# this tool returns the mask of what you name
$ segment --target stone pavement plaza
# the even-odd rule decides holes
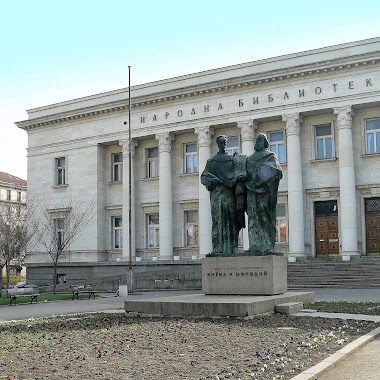
[[[311,369],[307,370],[292,379],[297,380],[380,380],[380,327],[371,334],[368,334],[351,343]],[[16,306],[0,306],[0,323],[8,321],[80,313],[112,311],[124,312],[124,304],[125,298],[116,297],[112,294],[105,294],[97,299],[75,300],[52,302],[43,302],[36,304],[20,304]],[[300,289],[296,291],[314,291],[316,301],[325,301],[380,302],[380,289]],[[139,299],[158,297],[169,297],[175,295],[179,297],[183,297],[202,293],[199,291],[151,291],[129,294],[128,298]],[[322,317],[369,320],[380,322],[380,316],[369,316],[335,313],[307,313],[303,312],[296,315],[303,316]]]

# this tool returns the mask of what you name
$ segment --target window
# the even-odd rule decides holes
[[[186,246],[198,246],[198,211],[185,211],[185,218],[186,240]]]
[[[112,248],[115,249],[121,249],[122,247],[122,218],[120,217],[113,217],[112,220]]]
[[[64,185],[66,184],[65,173],[66,172],[65,167],[65,157],[59,157],[61,158],[56,158],[56,176],[57,174],[56,183],[58,185]]]
[[[64,246],[64,237],[65,223],[65,219],[63,218],[58,218],[56,219],[55,220],[56,235],[57,241],[57,250],[63,250]]]
[[[122,153],[115,153],[117,154],[112,154],[112,181],[122,181],[123,160],[123,158]]]
[[[286,243],[287,239],[287,225],[286,214],[285,205],[283,204],[278,204],[276,208],[276,243]]]
[[[148,248],[154,248],[159,247],[159,214],[151,214],[147,216],[148,229],[147,233],[148,241]]]
[[[66,282],[66,274],[57,274],[57,280],[56,284],[65,284]]]
[[[6,199],[7,201],[11,201],[11,190],[7,190],[6,193]]]
[[[372,120],[368,120],[367,119],[365,128],[366,138],[366,153],[369,154],[380,153],[380,119],[373,119]]]
[[[184,172],[187,173],[193,173],[198,172],[198,164],[197,149],[197,145],[196,143],[192,143],[190,144],[185,144],[184,149],[185,156],[184,165]]]
[[[21,202],[21,191],[17,191],[17,202]]]
[[[277,131],[273,132],[269,132],[268,134],[269,146],[269,150],[271,151],[277,156],[279,163],[284,163],[286,162],[285,157],[285,151],[284,144],[283,131]]]
[[[325,159],[329,159],[333,157],[333,150],[332,137],[331,124],[326,124],[324,125],[315,126],[315,145],[316,159],[318,160]]]
[[[227,142],[226,150],[228,154],[232,155],[235,153],[239,153],[239,142],[238,137],[228,137]]]
[[[147,177],[150,178],[158,177],[159,173],[158,166],[158,148],[151,148],[147,149]]]

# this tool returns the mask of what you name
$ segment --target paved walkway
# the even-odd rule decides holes
[[[319,380],[380,380],[380,336],[374,340],[368,343],[358,350],[344,359],[337,363],[336,367],[329,370],[315,379]]]

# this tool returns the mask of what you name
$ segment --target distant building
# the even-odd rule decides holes
[[[222,133],[229,137],[228,148],[230,153],[237,151],[248,155],[253,153],[255,136],[259,131],[267,134],[271,149],[278,155],[284,174],[279,190],[277,212],[277,249],[290,256],[315,257],[366,255],[380,255],[380,37],[182,76],[132,87],[132,150],[132,260],[168,262],[177,259],[204,257],[211,249],[211,220],[209,194],[199,181],[199,177],[209,157],[216,153],[215,137]],[[54,205],[58,199],[74,198],[86,204],[95,198],[98,214],[91,222],[82,238],[76,242],[62,259],[67,272],[84,271],[90,276],[100,276],[101,268],[110,268],[101,273],[114,273],[129,257],[128,230],[129,188],[128,184],[129,152],[128,129],[128,89],[122,89],[28,110],[28,119],[15,124],[28,132],[28,191],[31,196],[43,193],[48,203]],[[49,268],[49,257],[42,251],[28,259],[30,268]],[[244,232],[240,243],[247,249],[247,239]]]
[[[10,174],[4,172],[0,172],[0,207],[4,207],[6,209],[10,209],[11,206],[22,207],[26,207],[27,181],[24,180]],[[21,263],[13,262],[11,266],[11,275],[20,275],[22,268]],[[5,268],[3,268],[3,277],[5,277]]]
[[[0,172],[0,204],[6,207],[8,205],[14,204],[25,205],[26,203],[27,185],[27,181],[24,180],[10,174],[4,172]]]

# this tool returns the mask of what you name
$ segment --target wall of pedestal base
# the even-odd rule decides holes
[[[287,261],[286,257],[278,256],[239,256],[237,257],[209,257],[202,260],[202,292],[207,295],[273,295],[282,294],[287,292]]]

